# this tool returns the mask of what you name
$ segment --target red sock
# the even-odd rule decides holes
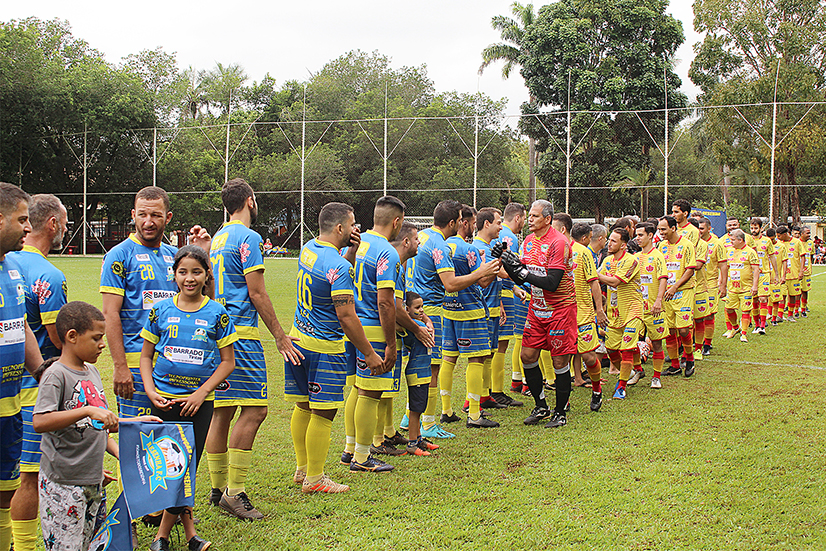
[[[741,332],[744,336],[751,321],[751,317],[749,313],[745,312],[742,314],[741,321]]]
[[[739,328],[737,325],[737,316],[736,311],[730,311],[726,310],[727,320],[727,328],[730,330],[735,330]]]
[[[665,355],[663,350],[658,352],[653,352],[652,358],[653,370],[653,377],[657,378],[661,377],[661,373],[664,362]]]
[[[691,353],[693,358],[693,353],[691,352],[693,349],[693,341],[690,331],[689,334],[685,335],[680,334],[680,340],[682,344],[683,348],[683,357],[687,359]]]

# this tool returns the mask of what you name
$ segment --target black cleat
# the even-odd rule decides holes
[[[702,350],[702,354],[705,356],[710,355],[712,348],[712,347],[713,346],[704,344]]]
[[[662,372],[663,375],[672,376],[676,375],[680,375],[682,373],[682,369],[678,368],[674,368],[673,366],[670,366]]]
[[[545,406],[538,406],[533,409],[531,413],[523,422],[526,425],[534,425],[538,424],[551,416],[551,412],[549,408]]]
[[[519,407],[524,405],[523,401],[516,400],[512,398],[504,393],[492,392],[491,397],[499,403],[509,407]]]
[[[493,428],[498,427],[501,425],[497,422],[489,419],[482,416],[480,416],[478,420],[473,420],[470,418],[467,419],[466,426],[468,428]]]
[[[440,419],[440,420],[442,424],[455,422],[457,422],[461,420],[454,412],[449,415],[442,413]]]
[[[222,490],[216,488],[212,488],[210,494],[209,501],[210,505],[214,506],[218,506],[220,502],[223,492]]]
[[[684,373],[684,377],[686,377],[686,378],[690,377],[694,374],[695,368],[695,363],[692,361],[687,361],[686,364]]]
[[[545,428],[556,428],[561,427],[567,424],[566,414],[561,414],[555,411],[554,411],[553,415],[548,423],[545,424]]]
[[[590,409],[595,412],[599,411],[601,407],[602,403],[602,392],[592,392],[592,395],[590,405]]]

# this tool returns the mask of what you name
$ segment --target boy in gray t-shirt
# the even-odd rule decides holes
[[[52,551],[86,551],[94,534],[95,521],[103,499],[103,486],[114,479],[103,467],[104,450],[118,457],[117,444],[107,436],[109,431],[117,431],[119,421],[116,415],[108,410],[100,374],[93,365],[104,348],[105,321],[101,312],[92,305],[79,301],[67,303],[60,311],[54,324],[63,346],[60,358],[46,361],[35,375],[39,382],[38,396],[33,413],[33,428],[43,434],[39,486],[41,526],[46,547]],[[146,417],[131,420],[160,420]]]

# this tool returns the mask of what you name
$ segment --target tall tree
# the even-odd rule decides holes
[[[479,69],[479,75],[493,62],[503,61],[502,74],[503,79],[508,79],[513,68],[519,65],[519,58],[525,51],[525,32],[533,23],[536,17],[533,4],[522,5],[515,1],[510,7],[515,18],[503,16],[494,16],[490,22],[493,29],[499,31],[503,42],[489,45],[482,52],[483,61]],[[535,170],[536,158],[535,139],[529,135],[529,149],[528,153],[529,167],[529,199],[531,203],[536,200],[536,189]],[[531,94],[529,100],[532,105],[537,99]]]
[[[807,107],[793,102],[822,101],[826,85],[826,50],[822,47],[826,40],[826,12],[822,0],[696,0],[695,5],[695,28],[706,35],[692,64],[689,77],[703,89],[702,103],[710,105],[750,104],[779,102],[776,129],[778,137],[788,136],[775,151],[775,175],[779,187],[774,206],[775,219],[785,220],[790,214],[797,221],[800,217],[799,166],[818,149],[822,149],[826,133],[817,116],[804,118]],[[763,170],[769,177],[773,118],[770,105],[740,108],[747,122],[734,110],[708,110],[705,114],[715,136],[714,149],[721,163],[744,170]]]

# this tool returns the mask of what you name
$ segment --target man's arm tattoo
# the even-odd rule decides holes
[[[354,304],[354,297],[351,295],[346,295],[344,296],[332,297],[332,304],[336,307],[341,306],[345,306],[349,304]]]

